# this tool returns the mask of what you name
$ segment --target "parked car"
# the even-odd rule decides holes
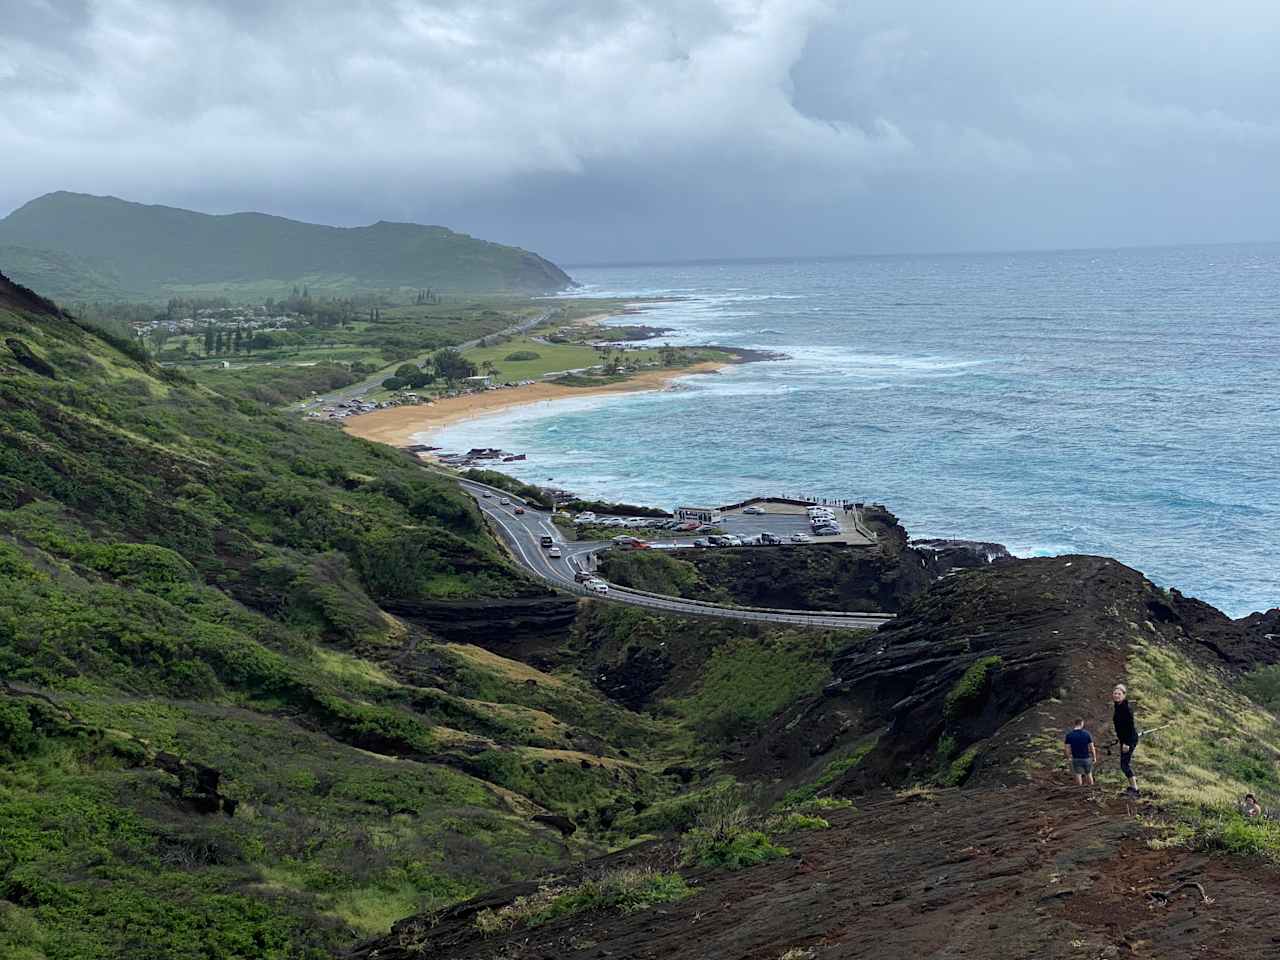
[[[559,558],[563,555],[561,549],[557,546],[552,546],[547,551],[547,556],[553,558]]]
[[[707,538],[706,538],[710,546],[717,547],[723,547],[731,545],[728,537],[722,536],[712,536]]]
[[[697,538],[692,541],[693,546],[697,548],[707,548],[711,546],[710,541],[706,538]]]
[[[590,511],[586,511],[579,514],[574,518],[576,523],[587,523],[592,522],[596,519],[596,515]]]
[[[753,505],[744,508],[742,512],[747,515],[761,515],[766,514],[766,510],[761,507]]]
[[[694,521],[686,521],[679,524],[676,529],[680,531],[691,532],[697,530],[701,525]]]
[[[575,582],[580,583],[586,583],[598,578],[592,573],[580,570],[575,572],[574,577]]]
[[[717,532],[719,528],[711,524],[703,524],[697,528],[695,532],[702,533],[713,533]]]
[[[542,535],[539,540],[540,546],[544,548],[549,548],[554,545],[554,541],[552,537],[548,535]]]
[[[520,506],[516,506],[512,512],[517,515],[522,515],[526,512],[524,507]]]
[[[839,527],[829,525],[825,525],[814,528],[814,534],[818,536],[833,536],[838,535],[842,532]]]
[[[797,533],[790,537],[791,542],[798,543],[805,543],[810,541],[810,537],[804,534]]]
[[[727,540],[727,545],[732,546],[741,546],[745,544],[742,538],[732,535],[725,535],[723,539]]]
[[[760,534],[760,543],[767,545],[774,545],[783,543],[782,538],[772,533],[765,531]]]
[[[632,550],[641,550],[650,549],[651,545],[649,542],[643,540],[635,539],[625,546],[626,548]]]
[[[620,545],[624,545],[632,543],[636,541],[635,537],[628,535],[619,535],[612,538],[612,543]]]

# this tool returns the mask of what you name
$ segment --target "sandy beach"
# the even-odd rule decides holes
[[[589,387],[575,387],[543,382],[436,400],[432,405],[403,406],[346,418],[343,429],[358,437],[395,446],[424,442],[424,435],[465,420],[492,414],[514,407],[578,397],[638,392],[663,389],[676,379],[690,375],[715,373],[730,363],[724,362],[705,362],[684,368],[641,372],[624,381]]]

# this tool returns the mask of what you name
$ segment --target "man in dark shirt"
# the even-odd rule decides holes
[[[1070,761],[1077,785],[1094,785],[1093,768],[1097,760],[1097,750],[1093,738],[1084,728],[1085,720],[1082,718],[1077,721],[1073,729],[1067,733],[1064,739],[1064,753]]]

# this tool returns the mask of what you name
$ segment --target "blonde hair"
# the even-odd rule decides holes
[[[1119,690],[1124,693],[1127,698],[1127,688],[1125,684],[1121,683],[1117,683],[1113,689],[1113,690]]]

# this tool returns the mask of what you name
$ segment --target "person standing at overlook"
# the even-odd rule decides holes
[[[1064,751],[1069,761],[1077,785],[1094,785],[1093,768],[1097,761],[1097,750],[1093,738],[1084,727],[1086,721],[1082,718],[1077,720],[1073,729],[1067,733],[1064,739]]]
[[[1121,749],[1120,761],[1121,769],[1128,780],[1127,793],[1132,796],[1138,796],[1137,780],[1132,767],[1132,758],[1140,738],[1132,708],[1127,696],[1127,687],[1123,684],[1117,684],[1113,690],[1112,697],[1114,705],[1113,720],[1116,736]]]

